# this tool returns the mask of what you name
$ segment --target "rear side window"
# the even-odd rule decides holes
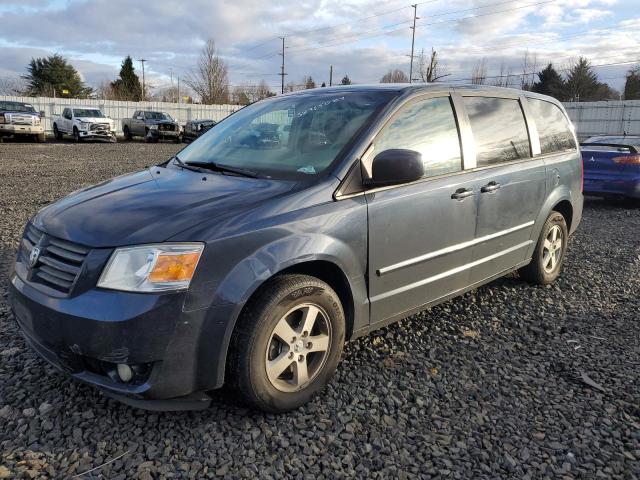
[[[390,149],[404,149],[413,150],[421,153],[425,171],[425,177],[441,175],[460,171],[462,167],[460,143],[457,125],[449,97],[441,97],[422,100],[405,107],[378,136],[374,142],[374,154]]]
[[[523,113],[519,101],[514,99],[479,97],[465,97],[464,101],[468,114],[476,146],[477,158],[477,166],[480,167],[498,164],[527,158],[531,157],[528,132]]]
[[[541,154],[546,154],[568,150],[576,150],[575,140],[569,123],[566,117],[558,106],[548,101],[529,98],[528,102],[535,121],[539,135],[541,150]]]

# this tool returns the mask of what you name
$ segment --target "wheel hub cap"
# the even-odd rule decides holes
[[[275,388],[281,391],[290,392],[301,390],[314,380],[323,368],[329,353],[331,334],[331,325],[330,318],[320,306],[313,304],[303,304],[295,307],[285,314],[276,324],[271,334],[266,350],[266,361],[265,366],[268,379]]]
[[[562,229],[557,225],[553,225],[545,239],[543,247],[543,256],[542,261],[543,267],[546,273],[552,273],[558,266],[562,257],[563,235]]]

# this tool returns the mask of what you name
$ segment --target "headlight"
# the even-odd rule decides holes
[[[35,117],[34,120],[34,125],[39,125],[41,124],[41,120],[40,117]]]
[[[149,128],[153,130],[157,130],[158,129],[158,125],[150,125]]]
[[[86,130],[88,129],[90,124],[86,122],[80,122],[80,127],[82,130]]]
[[[98,287],[117,290],[141,292],[154,292],[185,289],[189,287],[204,246],[200,243],[182,243],[180,244],[160,244],[120,248],[114,251],[98,282]]]

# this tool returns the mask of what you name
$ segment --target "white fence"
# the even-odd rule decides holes
[[[640,100],[635,100],[621,101],[583,102],[563,103],[576,128],[578,135],[581,140],[594,135],[640,135]]]
[[[182,125],[192,119],[211,119],[218,122],[241,107],[237,105],[210,105],[157,102],[135,102],[104,100],[89,100],[58,98],[38,97],[0,96],[0,101],[17,101],[32,104],[35,110],[45,112],[45,130],[51,133],[52,129],[51,119],[53,114],[60,114],[64,108],[71,106],[82,106],[97,107],[106,115],[115,120],[117,132],[121,133],[123,118],[131,118],[135,110],[145,110],[160,111],[168,113]]]

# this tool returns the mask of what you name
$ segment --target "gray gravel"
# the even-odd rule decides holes
[[[296,412],[280,416],[258,414],[238,407],[224,392],[218,393],[211,409],[202,412],[152,413],[135,410],[108,399],[90,388],[69,380],[37,358],[22,340],[6,302],[7,273],[24,224],[41,206],[85,185],[161,161],[177,150],[178,145],[133,143],[112,145],[0,144],[0,478],[66,478],[121,457],[83,478],[311,478],[586,478],[640,479],[640,207],[592,199],[587,201],[583,223],[572,241],[564,274],[553,287],[531,287],[513,275],[349,344],[335,379],[321,396]]]

